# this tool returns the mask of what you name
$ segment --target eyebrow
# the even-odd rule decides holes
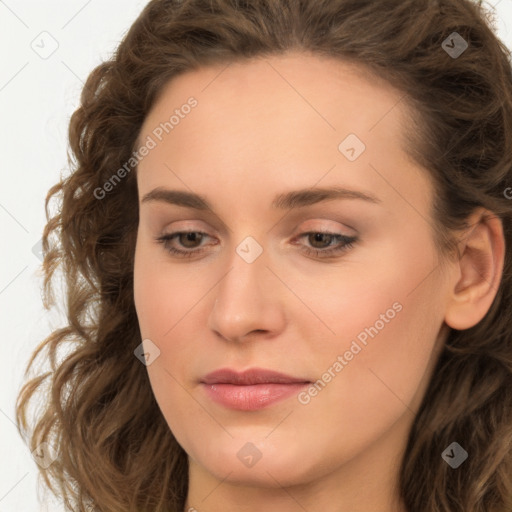
[[[377,204],[382,202],[380,199],[369,193],[335,186],[327,188],[320,188],[316,187],[285,192],[277,195],[272,202],[271,206],[276,209],[286,210],[303,207],[330,200],[351,199],[358,199]],[[162,187],[158,187],[148,193],[142,198],[141,203],[156,201],[199,210],[213,210],[212,206],[205,196],[186,191],[166,189]]]

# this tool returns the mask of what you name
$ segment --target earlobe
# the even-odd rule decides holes
[[[451,327],[460,330],[471,328],[484,318],[490,307],[495,297],[501,281],[503,271],[505,251],[505,245],[503,229],[501,219],[488,210],[480,209],[469,218],[469,227],[463,232],[459,246],[459,259],[455,264],[457,268],[457,276],[450,292],[444,321]]]

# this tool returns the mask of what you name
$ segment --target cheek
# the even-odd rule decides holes
[[[379,306],[375,303],[359,313],[358,322],[351,320],[347,322],[354,335],[346,338],[337,347],[337,351],[330,347],[325,351],[329,354],[318,363],[318,380],[308,391],[313,390],[312,396],[302,395],[303,411],[298,413],[295,419],[303,426],[311,424],[313,418],[319,432],[327,439],[331,439],[329,456],[334,461],[353,456],[387,432],[401,418],[412,421],[417,411],[427,383],[433,345],[438,330],[433,315],[428,315],[422,299],[407,297],[397,290],[395,295],[402,307],[388,323],[379,323],[375,321],[391,304],[386,296]],[[315,447],[320,452],[324,442],[316,437],[314,441]]]
[[[149,243],[144,243],[136,247],[134,267],[134,300],[142,336],[162,342],[171,338],[177,329],[181,328],[181,321],[197,312],[193,309],[204,299],[208,289],[215,283],[211,275],[201,275],[201,279],[197,279],[198,273],[189,271],[186,264],[169,266],[169,257],[164,249],[156,249],[149,247]]]
[[[200,294],[186,277],[185,273],[173,272],[172,277],[165,263],[159,262],[144,248],[138,247],[135,255],[134,274],[134,300],[142,339],[149,339],[156,344],[160,351],[159,356],[146,368],[154,396],[173,434],[182,441],[190,435],[194,438],[199,435],[194,426],[201,426],[204,421],[204,415],[194,404],[189,394],[185,389],[187,385],[183,374],[188,366],[183,362],[197,359],[197,353],[188,353],[191,344],[188,340],[194,325],[190,321],[193,311],[193,306],[205,294],[204,288]],[[186,442],[189,453],[192,449]],[[185,329],[188,336],[182,335]]]
[[[361,426],[358,435],[377,433],[409,410],[417,411],[417,399],[427,382],[433,361],[433,352],[443,320],[442,281],[439,275],[435,251],[426,238],[426,243],[412,247],[398,242],[383,249],[371,264],[367,265],[364,274],[355,270],[344,275],[344,279],[331,281],[325,291],[325,296],[338,298],[316,303],[318,311],[323,306],[324,317],[336,333],[315,347],[315,363],[320,381],[308,406],[313,414],[320,414],[331,418],[332,425],[352,431],[351,425]],[[336,404],[330,409],[329,404]]]

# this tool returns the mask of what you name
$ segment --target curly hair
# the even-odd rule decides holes
[[[182,512],[188,488],[188,458],[170,430],[153,395],[146,369],[133,354],[141,339],[133,296],[133,270],[138,214],[136,172],[131,173],[141,125],[166,83],[181,73],[208,65],[300,51],[362,65],[369,75],[382,78],[403,93],[417,128],[409,133],[407,153],[430,173],[435,187],[433,215],[441,249],[451,248],[451,231],[462,227],[475,208],[485,207],[502,220],[507,251],[502,279],[492,306],[480,323],[467,330],[451,329],[410,432],[399,475],[399,493],[410,512],[503,512],[512,510],[512,203],[508,190],[512,184],[512,73],[509,50],[497,37],[481,3],[462,0],[151,0],[125,35],[111,58],[94,68],[83,88],[80,105],[70,119],[68,160],[72,171],[49,190],[45,203],[47,223],[43,232],[44,305],[48,309],[55,305],[54,288],[58,269],[64,274],[68,325],[51,333],[33,352],[16,406],[18,428],[33,451],[44,442],[55,448],[55,462],[40,471],[47,487],[62,498],[67,510]],[[463,439],[471,452],[463,471],[454,471],[441,459],[441,451],[455,439]],[[443,49],[443,42],[456,32],[469,44],[467,50],[456,58]],[[120,168],[125,169],[122,183],[108,188],[104,186]],[[40,408],[29,418],[30,405],[38,395]],[[57,211],[50,214],[50,200],[59,199]],[[51,366],[36,368],[36,360]]]

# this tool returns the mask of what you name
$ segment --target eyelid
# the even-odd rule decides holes
[[[159,230],[163,232],[167,230],[173,232],[184,231],[192,231],[196,232],[208,230],[210,231],[217,232],[217,230],[211,226],[211,224],[200,219],[196,219],[192,220],[176,220],[172,222],[166,224]]]
[[[294,239],[298,236],[305,234],[303,233],[321,232],[326,234],[341,235],[348,238],[353,237],[358,237],[359,233],[355,228],[344,223],[330,219],[322,218],[309,219],[304,222],[297,223],[292,230],[292,234],[289,239]],[[214,237],[218,238],[223,235],[216,229],[210,226],[207,229],[202,227],[208,223],[201,220],[186,221],[176,221],[176,222],[165,226],[161,231],[161,236],[186,232],[202,233],[210,238]],[[284,229],[280,231],[284,233]]]
[[[310,220],[297,224],[293,232],[298,234],[316,232],[322,232],[326,233],[328,232],[334,235],[342,235],[347,237],[358,236],[359,232],[355,228],[344,223],[327,219],[323,219]]]

